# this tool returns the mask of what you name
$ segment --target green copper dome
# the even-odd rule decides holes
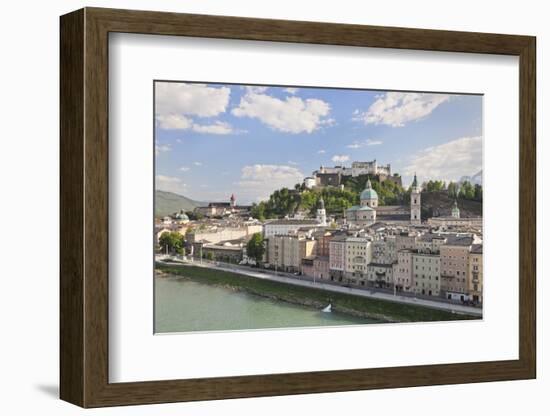
[[[175,215],[175,219],[183,221],[189,221],[189,217],[188,216],[185,212],[181,211]]]
[[[366,187],[362,192],[360,196],[361,201],[362,200],[367,200],[378,199],[378,197],[377,193],[372,187],[370,179],[367,182]]]

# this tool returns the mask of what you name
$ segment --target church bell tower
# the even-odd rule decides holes
[[[415,173],[413,182],[411,187],[410,204],[410,210],[411,218],[410,220],[412,225],[421,225],[421,195],[417,180],[416,173]]]
[[[327,224],[326,212],[323,198],[321,197],[318,205],[316,218],[317,220],[321,226],[326,226]]]

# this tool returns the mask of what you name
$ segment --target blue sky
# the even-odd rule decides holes
[[[200,201],[226,201],[233,192],[239,204],[263,200],[274,190],[284,186],[291,187],[320,166],[351,165],[351,161],[369,161],[375,159],[382,164],[392,164],[392,172],[401,173],[405,185],[409,184],[415,171],[421,181],[429,179],[458,180],[461,176],[476,174],[482,167],[482,96],[295,87],[266,87],[220,84],[203,84],[175,82],[155,82],[156,188],[175,192]]]

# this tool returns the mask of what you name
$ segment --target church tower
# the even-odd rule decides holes
[[[319,203],[319,205],[317,209],[317,213],[316,218],[317,220],[321,226],[325,226],[327,225],[326,212],[323,198],[321,196]]]
[[[454,218],[459,219],[460,217],[460,210],[458,207],[457,200],[455,199],[452,210],[451,211],[451,217]]]
[[[418,186],[417,178],[415,173],[413,182],[411,188],[410,202],[411,224],[414,225],[421,225],[421,197],[420,190]]]

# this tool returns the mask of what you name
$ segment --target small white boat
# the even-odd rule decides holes
[[[329,305],[327,305],[323,310],[322,308],[322,312],[329,313],[331,312],[332,306],[330,303]]]

